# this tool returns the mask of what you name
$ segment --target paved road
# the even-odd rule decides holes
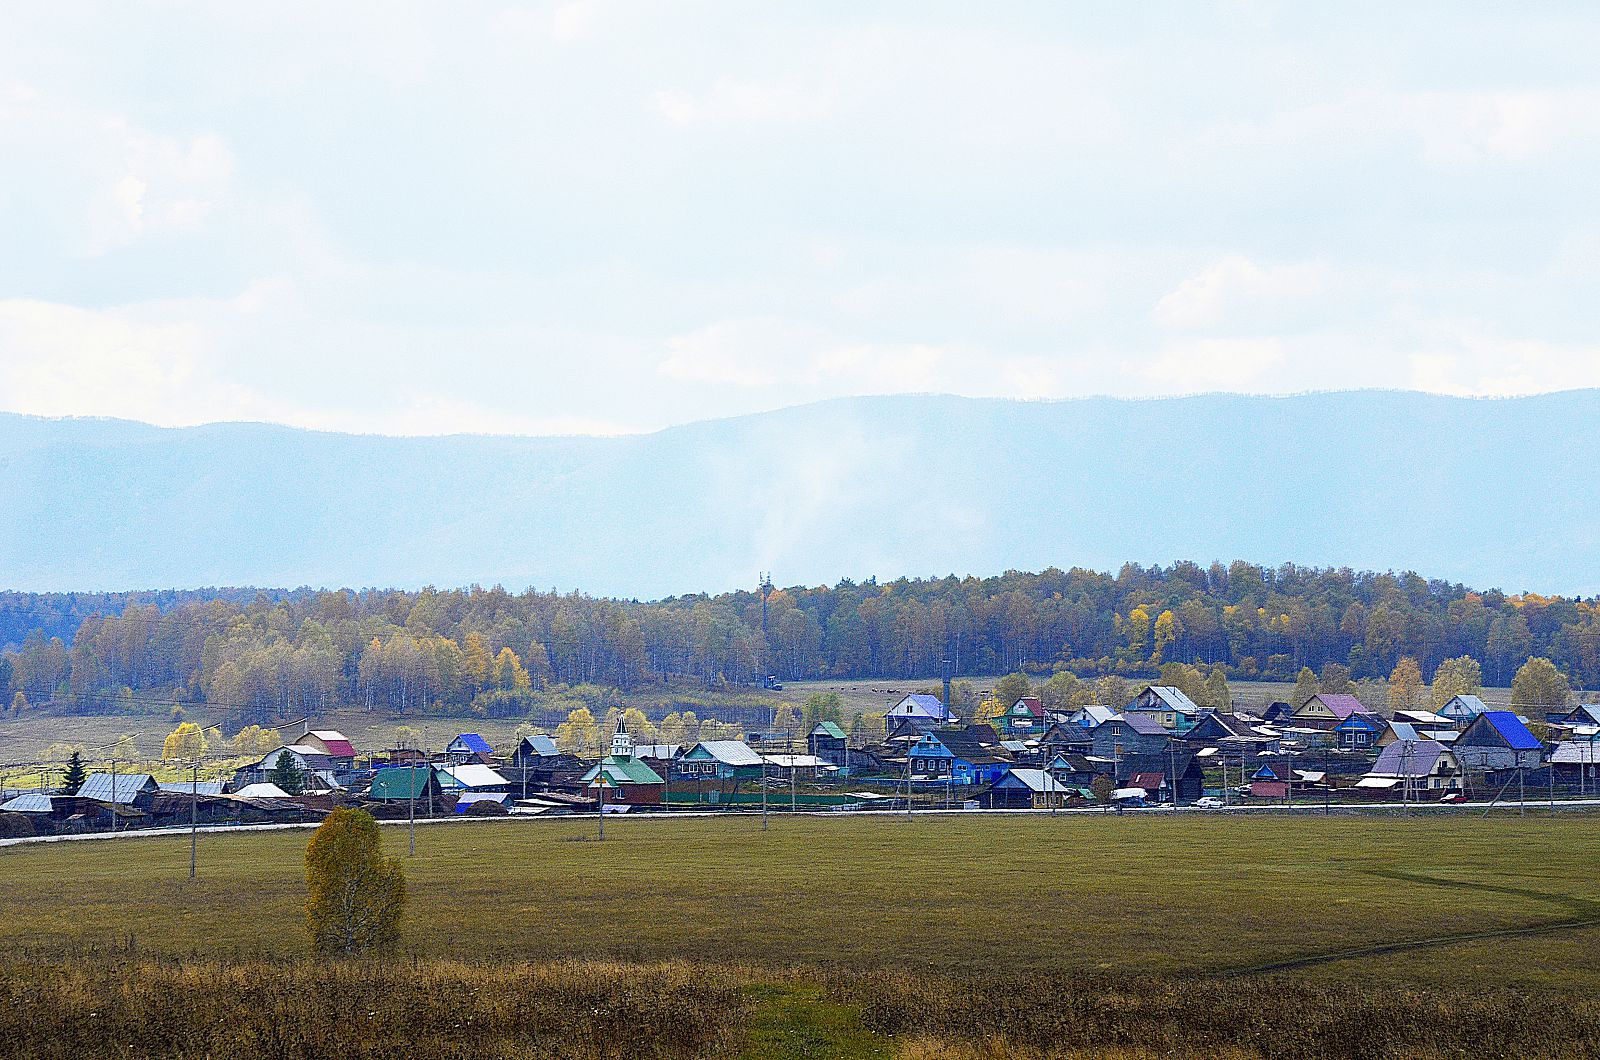
[[[1490,808],[1489,803],[1444,804],[1433,803],[1331,803],[1327,811],[1344,816],[1355,814],[1394,816],[1407,812],[1426,814],[1481,815]],[[1322,804],[1296,806],[1235,804],[1215,809],[1152,807],[1125,810],[1125,816],[1154,815],[1173,818],[1228,814],[1263,815],[1324,815]],[[0,839],[0,848],[30,844],[180,836],[189,835],[189,827],[163,828]],[[514,811],[506,817],[447,817],[420,818],[414,823],[420,827],[452,825],[469,826],[513,820],[526,823],[593,820],[593,814],[552,815]],[[751,810],[681,811],[626,813],[630,819],[661,821],[695,818],[758,818],[760,812]],[[802,811],[773,810],[774,817],[799,815],[815,819],[905,818],[904,810]],[[1053,816],[1046,809],[996,809],[990,810],[918,809],[911,815],[917,817],[1022,815]],[[230,825],[201,826],[197,831],[207,835],[218,833],[315,829],[317,822],[285,824]],[[1591,812],[1600,809],[1600,798],[1557,800],[1553,805],[1556,811]],[[1061,816],[1118,816],[1114,811],[1101,807],[1062,808],[1055,813]],[[1501,801],[1492,808],[1495,815],[1517,814],[1518,803]],[[1528,810],[1547,811],[1552,808],[1548,800],[1528,799],[1525,804]],[[403,820],[382,820],[380,825],[405,828],[410,822]]]

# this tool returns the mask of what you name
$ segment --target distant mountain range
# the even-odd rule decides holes
[[[769,569],[780,584],[833,582],[842,577],[957,574],[1190,559],[1405,569],[1483,587],[1591,594],[1600,591],[1600,467],[1595,440],[1600,390],[1493,401],[1370,391],[1280,397],[1217,395],[1173,399],[1022,402],[919,396],[845,399],[620,438],[394,437],[346,435],[240,422],[172,430],[119,420],[0,417],[0,587],[45,590],[217,585],[440,586],[498,583],[642,598],[732,588]]]

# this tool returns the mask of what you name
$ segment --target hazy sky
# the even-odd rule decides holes
[[[919,391],[1026,397],[1393,386],[1472,395],[1600,386],[1600,9],[1591,3],[819,3],[291,4],[8,3],[0,43],[0,408],[31,413],[117,415],[170,425],[243,418],[383,433],[631,431],[849,394]]]

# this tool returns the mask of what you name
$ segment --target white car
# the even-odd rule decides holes
[[[1222,799],[1214,796],[1206,796],[1198,799],[1193,804],[1195,808],[1202,809],[1218,809],[1222,808],[1226,805]]]

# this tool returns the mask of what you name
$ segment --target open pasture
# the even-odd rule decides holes
[[[404,946],[418,955],[472,959],[586,957],[972,973],[995,969],[1109,976],[1211,977],[1305,961],[1281,974],[1331,980],[1591,990],[1600,986],[1600,957],[1589,956],[1600,933],[1600,832],[1590,818],[1229,818],[1194,816],[879,817],[774,819],[764,834],[757,818],[608,820],[606,842],[594,842],[594,820],[478,822],[418,827],[416,857],[405,859],[412,893]],[[289,956],[302,951],[300,854],[309,832],[201,834],[201,879],[189,882],[187,838],[149,837],[0,848],[0,948],[47,949],[127,946],[150,955]],[[404,826],[385,829],[387,845],[405,855]],[[1394,952],[1362,956],[1369,947],[1397,947]]]

